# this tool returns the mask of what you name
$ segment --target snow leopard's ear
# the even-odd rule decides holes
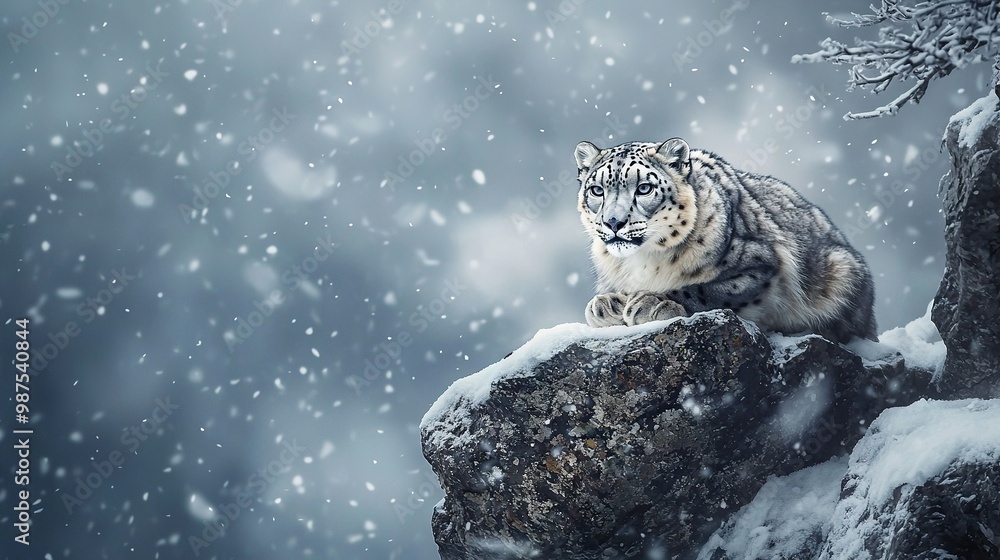
[[[656,156],[663,161],[666,165],[682,175],[686,177],[690,169],[690,148],[686,141],[680,138],[676,137],[667,140],[658,146],[656,150]]]
[[[596,160],[600,153],[600,149],[590,142],[586,141],[582,141],[575,147],[575,156],[578,167],[581,170],[585,170],[591,168],[593,164]]]

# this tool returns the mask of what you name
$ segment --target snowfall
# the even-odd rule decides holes
[[[846,68],[790,64],[792,54],[814,51],[831,32],[819,4],[730,1],[673,3],[639,0],[624,5],[582,1],[479,3],[240,1],[120,2],[46,0],[3,3],[4,47],[0,92],[6,130],[0,137],[0,335],[0,355],[11,355],[17,318],[30,319],[32,558],[192,558],[192,537],[206,540],[197,557],[260,560],[283,557],[429,560],[438,558],[429,518],[443,491],[420,451],[420,417],[455,380],[484,369],[486,378],[505,373],[490,365],[531,339],[511,360],[526,367],[569,340],[632,335],[614,328],[596,335],[582,326],[549,327],[580,321],[594,286],[587,242],[577,214],[573,147],[582,139],[605,145],[679,136],[742,167],[775,175],[798,189],[842,227],[874,271],[878,322],[886,330],[920,316],[941,280],[945,257],[937,183],[949,166],[939,142],[948,118],[980,98],[989,68],[963,69],[898,118],[845,124],[843,113],[872,107],[884,99],[845,90]],[[934,364],[936,346],[914,324],[884,334],[883,346],[857,350],[873,361],[893,347],[915,362]],[[0,520],[9,527],[17,489],[7,460],[0,471]],[[489,389],[480,378],[455,384],[472,403]],[[12,446],[11,417],[0,417],[0,447]],[[179,407],[166,418],[158,401]],[[102,467],[112,457],[124,459],[112,471]]]

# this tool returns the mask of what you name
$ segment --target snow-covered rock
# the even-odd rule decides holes
[[[1000,147],[1000,115],[997,96],[991,93],[951,118],[945,136],[945,143],[951,155],[953,169],[941,180],[940,191],[945,213],[945,237],[947,253],[944,277],[935,298],[932,316],[948,349],[941,382],[943,390],[961,397],[1000,397],[1000,276]]]
[[[847,454],[882,409],[915,401],[929,387],[932,370],[907,368],[897,351],[872,343],[865,358],[818,336],[790,337],[763,334],[727,309],[636,327],[594,329],[581,325],[565,325],[544,331],[504,360],[453,384],[428,411],[421,424],[423,451],[442,483],[446,496],[431,521],[442,559],[543,558],[575,559],[692,556],[730,514],[750,502],[771,475],[779,476]],[[801,503],[832,500],[802,495]],[[803,543],[816,539],[798,532]]]
[[[908,406],[888,409],[879,416],[846,461],[843,457],[768,481],[755,498],[730,518],[709,540],[697,560],[890,560],[989,559],[1000,558],[1000,400],[969,400],[951,401],[919,401]]]
[[[801,560],[814,557],[830,531],[830,521],[839,500],[842,480],[849,467],[846,458],[835,458],[821,464],[804,469],[783,477],[772,477],[763,487],[752,501],[737,512],[710,538],[699,554],[697,560]]]
[[[969,399],[956,401],[919,401],[906,407],[885,410],[851,454],[841,498],[831,518],[831,528],[819,559],[824,560],[957,559],[1000,558],[1000,400]]]

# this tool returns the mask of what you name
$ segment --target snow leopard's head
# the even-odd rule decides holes
[[[586,140],[577,145],[575,152],[580,184],[579,209],[584,227],[594,240],[613,256],[625,259],[643,247],[668,248],[681,244],[694,227],[696,212],[694,191],[688,181],[691,170],[689,145],[681,138],[673,138],[661,143],[633,142],[602,150]]]

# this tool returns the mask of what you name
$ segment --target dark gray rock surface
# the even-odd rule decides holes
[[[954,401],[921,400],[905,407],[890,408],[882,413],[848,457],[837,458],[769,481],[749,505],[732,515],[704,546],[697,560],[940,560],[988,560],[1000,558],[1000,421],[1000,400],[969,399]]]
[[[1000,150],[1000,114],[997,110],[998,100],[992,93],[953,117],[947,129],[945,142],[952,159],[952,170],[942,179],[940,191],[945,213],[946,266],[943,280],[936,295],[932,317],[948,349],[941,386],[943,392],[959,397],[1000,397]]]
[[[911,403],[928,387],[930,372],[905,369],[902,357],[883,347],[881,360],[866,359],[817,336],[768,338],[729,311],[717,311],[644,327],[592,329],[581,325],[565,325],[542,333],[510,357],[452,386],[427,413],[421,426],[424,455],[438,475],[447,496],[433,515],[432,526],[443,559],[472,558],[689,558],[727,516],[752,500],[770,475],[785,474],[848,452],[883,408]]]
[[[969,399],[957,401],[921,401],[907,407],[888,410],[872,425],[871,431],[858,445],[851,457],[849,470],[843,480],[840,500],[831,518],[832,527],[819,556],[820,560],[854,560],[861,557],[876,560],[930,560],[934,559],[989,560],[1000,558],[1000,400]]]
[[[881,551],[885,552],[883,557],[919,560],[934,560],[950,557],[969,560],[994,560],[1000,557],[1000,462],[986,463],[961,463],[950,466],[942,475],[914,489],[905,504],[888,504],[882,509],[894,513],[888,518],[895,522],[879,536],[892,535],[889,546],[882,547],[880,539],[869,539],[869,550],[873,558],[880,558],[876,554]]]

